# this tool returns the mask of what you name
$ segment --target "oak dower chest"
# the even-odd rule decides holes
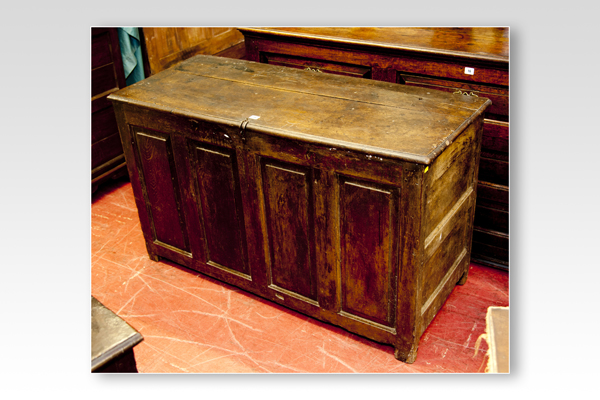
[[[465,282],[468,271],[484,110],[492,103],[480,97],[464,97],[412,87],[209,56],[197,56],[112,95],[131,181],[149,254],[153,260],[165,258],[241,288],[282,305],[376,341],[394,345],[396,359],[413,363],[420,337],[456,284]]]

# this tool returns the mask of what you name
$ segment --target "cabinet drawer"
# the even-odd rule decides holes
[[[508,269],[509,253],[509,240],[507,235],[497,234],[480,230],[474,227],[473,234],[472,257],[475,261],[485,264],[490,262],[496,267],[500,266]]]
[[[508,211],[509,205],[509,191],[506,186],[496,185],[484,182],[479,182],[477,188],[477,204],[488,207]]]
[[[92,168],[95,168],[107,162],[123,153],[120,137],[118,132],[93,144],[91,149],[92,157]]]
[[[499,69],[488,67],[481,67],[467,61],[463,63],[455,63],[448,61],[438,61],[408,57],[404,57],[393,60],[394,66],[396,70],[408,73],[433,77],[471,82],[475,83],[486,84],[508,87],[508,71],[503,69]],[[465,68],[471,68],[473,73],[468,75]]]
[[[476,209],[474,223],[475,227],[498,232],[507,233],[509,229],[509,216],[508,212],[481,206],[477,206]]]
[[[320,60],[302,57],[297,57],[286,55],[270,53],[264,53],[260,56],[263,58],[263,62],[270,64],[308,70],[316,72],[322,72],[355,77],[366,78],[371,78],[371,69],[368,67],[324,60]]]
[[[113,108],[111,107],[107,107],[97,112],[92,114],[91,118],[92,126],[92,144],[93,144],[109,136],[114,134],[118,134],[118,128]]]
[[[508,123],[498,122],[500,121],[485,120],[483,131],[483,134],[481,150],[481,157],[490,158],[508,162],[509,152],[509,127]]]
[[[96,36],[92,36],[92,64],[91,68],[94,69],[103,66],[112,62],[111,48],[109,32],[107,31]]]
[[[502,120],[508,120],[509,108],[509,103],[508,88],[497,87],[476,83],[437,79],[435,77],[410,74],[399,72],[397,74],[397,83],[411,85],[454,93],[458,95],[467,95],[488,98],[492,101],[492,105],[487,110],[486,115],[490,118],[494,118]]]
[[[117,81],[115,74],[115,68],[113,64],[109,64],[102,67],[92,70],[91,76],[92,82],[92,98],[98,95],[106,92],[112,89],[119,87]]]
[[[479,175],[478,176],[479,181],[487,182],[492,183],[498,185],[509,186],[509,163],[504,161],[482,157],[480,159]]]

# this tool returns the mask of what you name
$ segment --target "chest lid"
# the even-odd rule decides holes
[[[214,120],[237,127],[246,120],[246,130],[318,144],[363,152],[375,155],[427,164],[431,163],[474,119],[481,115],[492,102],[488,99],[458,95],[402,85],[320,73],[245,61],[211,56],[195,56],[171,68],[110,95],[111,100],[194,118]]]

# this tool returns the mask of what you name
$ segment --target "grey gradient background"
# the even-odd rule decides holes
[[[599,40],[597,14],[592,2],[474,2],[424,1],[413,3],[393,1],[306,1],[291,3],[280,1],[143,2],[103,1],[101,5],[60,1],[3,4],[2,43],[0,69],[2,78],[0,156],[0,306],[0,386],[3,399],[59,396],[64,399],[144,398],[250,398],[263,393],[266,398],[372,398],[382,396],[454,399],[477,398],[496,399],[556,396],[593,398],[598,378],[598,287],[600,263],[598,259],[599,129]],[[90,370],[90,74],[90,26],[275,26],[279,25],[362,26],[510,26],[511,48],[511,210],[511,374],[507,376],[471,375],[320,375],[91,376]]]

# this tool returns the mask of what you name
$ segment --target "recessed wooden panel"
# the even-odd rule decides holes
[[[438,160],[427,174],[425,178],[430,179],[429,183],[429,190],[425,192],[426,202],[425,217],[423,227],[423,231],[427,236],[437,226],[461,197],[467,191],[471,184],[470,179],[463,179],[473,175],[472,143],[465,141],[465,144],[472,148],[460,152],[458,157],[449,161],[448,165],[443,167],[445,170],[439,177],[435,178],[436,168],[440,161]]]
[[[177,182],[169,134],[151,131],[138,131],[134,132],[137,144],[139,160],[141,165],[142,178],[152,223],[156,240],[181,250],[188,251],[188,247],[183,216],[182,217],[179,198],[180,192]]]
[[[470,188],[461,197],[437,227],[428,235],[424,241],[424,253],[423,262],[427,262],[436,251],[442,246],[444,246],[451,231],[455,230],[457,226],[465,227],[469,222],[473,213],[473,209],[475,197],[475,192]],[[436,267],[440,267],[438,264]]]
[[[207,262],[219,267],[223,267],[249,275],[249,270],[245,256],[244,225],[239,186],[239,181],[236,157],[234,151],[230,149],[197,144],[194,149],[197,162],[196,179],[200,194],[201,212],[205,232],[207,251]]]
[[[423,300],[426,302],[433,293],[449,270],[461,255],[465,249],[464,245],[465,241],[465,235],[466,225],[457,222],[452,228],[436,251],[423,267]]]
[[[388,326],[392,325],[394,312],[391,305],[395,303],[394,282],[396,282],[394,241],[396,221],[396,210],[397,196],[393,189],[377,187],[368,182],[349,180],[342,180],[340,190],[340,216],[342,267],[342,311]]]
[[[266,216],[268,229],[268,243],[271,261],[270,266],[270,283],[313,300],[317,300],[316,291],[317,285],[314,257],[314,206],[309,169],[296,165],[277,163],[265,160],[262,167],[263,175]]]

